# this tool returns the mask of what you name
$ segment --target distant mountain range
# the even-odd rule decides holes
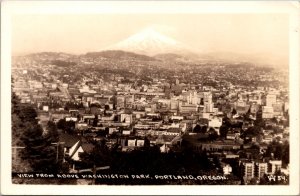
[[[105,50],[107,51],[93,52],[89,52],[84,55],[85,56],[87,57],[98,58],[100,57],[110,59],[131,59],[147,61],[152,61],[156,60],[155,58],[148,56],[131,52],[124,51],[120,50]]]
[[[51,60],[63,60],[68,59],[72,62],[72,58],[96,58],[109,59],[113,61],[125,60],[138,61],[154,61],[165,62],[196,63],[227,63],[231,64],[240,63],[250,63],[259,66],[273,67],[275,65],[282,65],[281,68],[288,67],[279,57],[277,62],[275,58],[269,59],[266,57],[269,55],[259,54],[253,55],[241,54],[226,52],[216,52],[197,54],[193,53],[187,54],[169,53],[165,53],[157,54],[153,56],[149,56],[132,52],[125,51],[119,50],[108,50],[104,51],[94,52],[89,52],[85,54],[79,55],[70,54],[66,53],[54,52],[49,52],[33,53],[25,56],[32,58],[37,58]]]
[[[263,54],[259,53],[253,54],[245,54],[237,52],[219,52],[221,51],[203,53],[198,51],[198,49],[192,48],[180,42],[157,31],[153,28],[149,27],[137,33],[118,43],[108,47],[103,50],[121,50],[154,57],[155,58],[164,61],[177,61],[186,62],[213,61],[229,63],[249,62],[254,64],[268,66],[275,65],[288,66],[288,62],[285,62],[283,57],[281,56],[270,54]]]
[[[235,63],[248,62],[253,64],[266,66],[279,65],[282,67],[288,67],[288,62],[284,62],[282,57],[268,54],[245,54],[229,52],[215,52],[201,53],[194,49],[172,38],[162,34],[151,28],[147,28],[139,32],[118,43],[96,52],[90,52],[80,55],[74,55],[65,53],[45,52],[26,55],[33,57],[37,55],[43,58],[58,59],[78,57],[101,58],[116,60],[123,60],[148,61],[174,62],[195,63],[211,62],[230,63]]]

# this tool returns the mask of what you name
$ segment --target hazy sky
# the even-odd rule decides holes
[[[13,15],[12,20],[12,49],[13,54],[46,51],[57,51],[75,53],[85,53],[89,51],[98,51],[125,39],[130,36],[149,26],[153,26],[156,30],[185,44],[204,52],[217,51],[226,51],[244,53],[265,53],[288,58],[288,52],[289,42],[288,15],[280,14],[122,14],[74,15]]]

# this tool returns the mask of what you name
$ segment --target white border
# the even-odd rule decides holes
[[[127,195],[142,194],[156,194],[209,195],[213,194],[230,195],[295,195],[299,195],[299,42],[299,2],[295,1],[248,1],[244,2],[234,1],[215,1],[211,2],[187,1],[103,1],[18,1],[3,1],[1,4],[1,114],[1,193],[4,194],[26,195],[33,194],[39,195],[44,194],[58,194],[79,195],[102,194],[112,195],[121,194]],[[289,28],[290,46],[290,123],[291,165],[290,186],[235,186],[231,185],[225,186],[124,186],[83,186],[61,185],[57,186],[53,185],[15,185],[11,184],[11,137],[10,133],[11,117],[10,97],[11,93],[11,65],[11,38],[10,17],[14,14],[100,14],[103,13],[200,13],[285,13],[290,15],[290,24]]]

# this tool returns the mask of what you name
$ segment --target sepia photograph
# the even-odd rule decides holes
[[[217,5],[201,2],[164,1],[86,2],[65,2],[14,1],[2,3],[1,29],[1,172],[1,180],[10,185],[2,188],[3,193],[23,194],[26,187],[33,190],[27,194],[47,193],[76,194],[108,194],[110,189],[122,189],[122,194],[133,194],[132,190],[144,194],[156,190],[170,191],[174,194],[182,193],[199,194],[225,194],[228,187],[228,193],[237,194],[232,190],[237,188],[244,191],[238,194],[267,193],[281,194],[299,194],[299,43],[299,2],[224,2]]]

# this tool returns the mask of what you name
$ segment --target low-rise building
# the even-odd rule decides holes
[[[244,179],[246,182],[252,180],[250,179],[254,178],[254,176],[255,166],[253,161],[249,161],[245,160],[246,161],[242,161],[241,164],[242,174],[244,178]]]
[[[271,174],[275,174],[278,170],[280,173],[282,165],[282,160],[270,160],[269,163],[270,167],[269,171]]]

